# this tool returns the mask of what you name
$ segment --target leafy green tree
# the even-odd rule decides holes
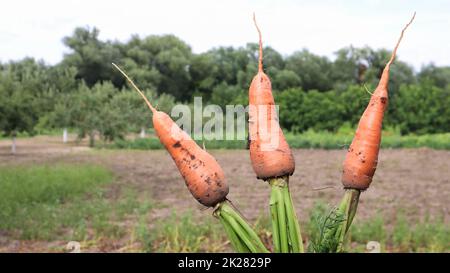
[[[103,141],[112,141],[116,139],[124,139],[129,126],[124,117],[122,113],[110,103],[105,103],[100,109],[98,114],[101,120],[96,127],[95,127]],[[93,147],[93,141],[91,145]]]
[[[242,65],[237,71],[236,85],[240,88],[246,90],[248,89],[253,78],[257,72],[258,68],[259,52],[259,45],[255,43],[248,43],[245,48],[239,50],[239,54],[235,55],[240,57],[240,64]],[[285,65],[282,55],[270,47],[264,47],[263,49],[264,53],[263,58],[263,67],[264,71],[272,80],[276,78],[279,72],[282,71]],[[282,90],[277,84],[279,82],[272,82],[274,90]],[[247,58],[243,58],[243,53],[246,52]]]
[[[33,135],[34,131],[34,126],[37,122],[37,117],[35,111],[35,99],[33,95],[25,90],[21,89],[17,82],[13,82],[3,76],[0,76],[0,97],[2,98],[0,101],[0,130],[3,135],[12,137],[12,145],[11,150],[14,155],[16,152],[16,146],[15,139],[18,132],[27,132]]]
[[[27,58],[17,62],[11,62],[3,66],[0,72],[0,95],[1,99],[0,106],[0,130],[4,135],[11,136],[13,140],[12,153],[16,153],[15,138],[18,132],[26,132],[33,135],[35,132],[34,128],[38,121],[39,117],[45,108],[43,101],[44,93],[48,91],[50,87],[46,77],[46,72],[48,68],[43,62],[37,62],[33,59]]]
[[[100,31],[96,28],[82,28],[80,27],[75,29],[72,35],[64,38],[63,41],[65,45],[71,49],[71,53],[64,55],[63,65],[76,67],[77,71],[77,78],[82,80],[90,87],[101,81],[111,81],[115,83],[124,83],[123,79],[119,78],[117,74],[113,73],[111,66],[111,62],[115,62],[121,58],[121,52],[119,47],[116,43],[109,41],[104,42],[99,40],[98,38]]]
[[[212,52],[202,53],[203,54],[194,55],[192,59],[189,71],[191,76],[191,83],[196,93],[203,95],[205,99],[209,99],[214,88],[217,84],[219,73],[219,66],[215,62],[214,57]]]
[[[315,55],[305,49],[294,53],[286,59],[286,69],[290,70],[296,73],[301,80],[301,86],[303,90],[310,90],[315,89],[321,91],[327,91],[332,89],[333,85],[331,77],[332,66],[328,58]]]
[[[281,92],[277,94],[275,98],[276,104],[279,105],[279,118],[281,126],[287,129],[292,130],[297,132],[306,130],[308,125],[301,121],[304,112],[303,111],[302,106],[304,102],[306,94],[302,89],[298,88],[291,88]]]
[[[225,82],[229,85],[234,85],[238,84],[238,75],[239,71],[246,72],[246,70],[250,61],[249,60],[251,55],[247,49],[243,48],[224,47],[220,47],[215,49],[210,50],[209,53],[214,57],[214,62],[218,67],[217,79],[217,83]],[[256,72],[256,67],[254,71]],[[243,78],[241,74],[241,79]]]
[[[282,55],[270,46],[264,46],[263,49],[263,63],[264,71],[269,71],[272,69],[280,70],[284,69],[285,65],[285,61]],[[245,48],[247,52],[248,56],[248,63],[257,69],[259,57],[259,43],[248,43]]]
[[[336,57],[335,61],[333,62],[332,77],[334,84],[334,89],[341,91],[345,90],[350,84],[366,84],[376,86],[384,68],[391,55],[391,51],[382,49],[376,51],[368,47],[356,48],[351,46],[340,49],[335,53]],[[395,93],[399,88],[400,84],[410,84],[415,82],[413,70],[410,66],[397,59],[391,67],[390,88],[391,93]]]
[[[165,35],[159,36],[154,35],[141,39],[135,35],[130,42],[123,47],[126,55],[124,66],[125,69],[131,68],[130,76],[137,78],[136,83],[143,88],[156,88],[159,93],[167,93],[179,100],[185,100],[190,98],[193,91],[190,87],[191,79],[189,71],[189,67],[192,55],[191,48],[184,42],[173,35]]]
[[[280,120],[282,126],[296,132],[301,132],[310,128],[316,130],[337,131],[344,121],[343,117],[345,113],[345,109],[343,105],[337,102],[338,98],[335,91],[321,92],[315,90],[311,90],[307,92],[297,88],[292,88],[284,91],[279,94],[276,99],[280,109]]]
[[[95,137],[97,134],[105,140],[111,140],[117,137],[123,137],[127,127],[126,121],[120,113],[109,106],[110,99],[118,92],[110,82],[103,82],[105,83],[95,85],[90,89],[86,84],[82,83],[72,98],[71,118],[73,125],[78,131],[78,137],[82,138],[87,135],[89,138],[89,145],[94,147],[95,141]]]
[[[335,91],[320,92],[316,90],[312,90],[307,93],[303,105],[301,106],[303,109],[303,117],[301,122],[311,125],[308,127],[318,131],[322,130],[331,131],[335,131],[342,125],[344,121],[342,117],[344,110],[344,106],[337,102],[337,95]]]
[[[226,105],[229,105],[236,104],[236,98],[242,93],[248,94],[237,86],[229,86],[224,82],[214,87],[211,98],[210,103],[220,105],[224,110]]]
[[[392,52],[384,49],[382,49],[375,51],[371,49],[366,47],[359,54],[360,62],[368,64],[368,67],[358,76],[360,80],[356,83],[366,83],[375,87],[378,83],[386,64],[391,56]],[[415,82],[414,74],[412,67],[405,63],[399,60],[397,55],[397,59],[392,65],[390,71],[390,80],[389,84],[390,96],[393,96],[398,90],[401,84],[411,84]]]
[[[73,33],[64,39],[64,43],[70,50],[61,63],[52,66],[30,58],[7,63],[0,63],[0,130],[3,135],[13,136],[19,132],[38,133],[49,128],[76,127],[80,136],[99,136],[105,140],[123,137],[129,132],[144,131],[151,126],[148,111],[139,97],[131,92],[124,78],[112,68],[111,62],[119,63],[147,95],[155,105],[169,113],[176,101],[191,103],[194,96],[203,96],[203,103],[212,103],[224,106],[228,104],[248,104],[248,88],[257,70],[259,44],[249,43],[242,47],[217,47],[204,53],[194,54],[186,43],[173,35],[153,35],[145,37],[133,36],[126,42],[100,40],[98,28],[75,28]],[[276,102],[281,106],[280,123],[291,130],[303,131],[309,129],[334,131],[344,122],[355,127],[371,96],[362,85],[373,91],[392,52],[384,49],[376,50],[367,47],[357,48],[350,46],[337,50],[333,62],[326,57],[316,55],[305,49],[285,57],[272,48],[264,47],[263,69],[271,79]],[[390,103],[385,118],[385,125],[401,127],[402,133],[426,133],[450,131],[448,127],[448,94],[450,86],[450,68],[427,65],[416,75],[409,65],[397,59],[391,67],[390,88]]]
[[[109,107],[120,113],[127,124],[127,131],[137,132],[141,129],[141,135],[145,137],[145,130],[152,127],[152,117],[151,112],[141,97],[133,90],[126,89],[114,95],[109,103]],[[157,109],[170,114],[171,110],[175,104],[175,100],[173,96],[166,94],[164,94],[157,96],[156,92],[152,90],[143,90],[145,95]]]
[[[73,108],[73,102],[74,104],[73,98],[76,97],[76,94],[68,94],[64,93],[59,95],[58,101],[54,107],[54,110],[47,115],[45,123],[48,127],[53,128],[65,128],[75,125],[72,121],[72,117],[71,108]]]
[[[294,72],[290,70],[280,70],[273,79],[272,83],[273,89],[278,90],[284,90],[297,87],[302,86],[301,78]]]
[[[341,91],[346,89],[348,85],[355,84],[361,84],[365,82],[365,74],[370,64],[367,57],[372,53],[371,49],[367,47],[361,48],[356,48],[352,46],[348,46],[350,47],[345,47],[335,52],[336,58],[332,65],[333,66],[331,76],[334,83],[333,87],[337,90]]]
[[[449,84],[450,86],[450,68],[449,66],[443,67],[438,67],[433,64],[429,64],[429,65],[423,67],[418,75],[419,80],[422,81],[431,81],[431,83],[441,88],[446,88]]]

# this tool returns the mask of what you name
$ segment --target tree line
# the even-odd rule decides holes
[[[168,111],[177,103],[191,103],[194,96],[201,96],[204,102],[224,106],[228,104],[247,104],[248,87],[257,70],[258,44],[250,43],[242,47],[219,47],[195,55],[188,44],[173,35],[152,35],[145,37],[134,35],[126,42],[99,39],[99,30],[95,28],[76,28],[72,34],[62,40],[69,50],[60,63],[53,65],[30,58],[0,64],[0,131],[4,135],[13,136],[18,132],[36,133],[43,129],[72,127],[77,129],[79,137],[89,136],[93,144],[95,133],[107,141],[124,137],[127,132],[140,131],[150,126],[149,114],[140,98],[129,89],[123,77],[112,68],[111,62],[119,63],[160,109]],[[272,81],[275,98],[280,107],[280,122],[284,128],[299,132],[309,129],[335,131],[346,122],[356,124],[370,97],[369,92],[375,87],[391,52],[385,49],[357,48],[351,46],[336,50],[334,60],[314,54],[304,48],[285,57],[271,47],[264,47],[264,68]],[[411,66],[397,59],[391,69],[390,92],[390,104],[385,124],[398,127],[403,134],[450,132],[450,67],[438,67],[432,64],[423,67],[416,73]]]

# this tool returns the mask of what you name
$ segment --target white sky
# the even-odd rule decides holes
[[[118,39],[125,42],[133,34],[138,34],[142,37],[152,34],[174,34],[189,44],[196,54],[218,46],[243,46],[248,42],[257,42],[257,34],[252,22],[252,14],[255,10],[263,36],[263,42],[285,55],[307,47],[311,52],[332,57],[337,49],[350,45],[392,49],[402,28],[410,18],[414,11],[417,11],[416,21],[408,30],[399,49],[399,57],[419,70],[422,64],[450,65],[450,1],[442,0],[390,0],[349,0],[345,1],[317,0],[304,1],[300,0],[250,1],[176,0],[147,1],[133,0],[93,0],[89,1],[71,0],[43,0],[35,1],[16,0],[2,2],[0,12],[0,61],[16,60],[29,56],[44,60],[52,64],[59,62],[67,50],[62,43],[62,38],[71,34],[76,26],[95,26],[100,28],[100,39]]]

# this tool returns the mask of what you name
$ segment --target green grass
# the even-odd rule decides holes
[[[128,215],[140,210],[143,205],[145,210],[149,208],[149,204],[137,202],[136,193],[130,190],[124,190],[116,201],[106,198],[107,190],[102,186],[113,182],[113,177],[110,171],[101,166],[89,165],[53,165],[6,167],[0,168],[0,229],[7,232],[13,238],[32,240],[75,240],[80,241],[91,239],[93,233],[97,237],[119,238],[125,234],[125,230],[121,223]]]
[[[190,212],[179,214],[173,213],[166,217],[155,220],[150,216],[154,206],[153,202],[139,200],[137,192],[133,189],[116,185],[114,197],[110,195],[111,186],[115,183],[112,173],[103,167],[92,165],[58,165],[47,165],[8,167],[0,167],[0,229],[7,237],[25,240],[67,241],[94,242],[103,238],[111,243],[128,237],[131,243],[138,242],[140,247],[133,251],[162,252],[216,252],[233,251],[220,222],[211,215],[205,214],[199,217]],[[360,220],[356,217],[347,238],[345,250],[349,252],[364,252],[368,241],[380,242],[382,252],[450,252],[450,228],[443,217],[435,216],[413,221],[399,213],[395,219],[386,221],[381,214],[366,220]],[[302,225],[304,238],[310,243],[320,236],[319,219],[328,212],[330,208],[319,202],[310,212],[310,220]],[[253,224],[262,241],[272,250],[271,225],[268,215],[262,214]]]
[[[336,133],[324,132],[317,132],[310,130],[300,134],[287,133],[286,138],[291,148],[309,148],[332,149],[345,149],[350,145],[354,132],[340,132]],[[450,150],[450,133],[425,135],[407,135],[403,136],[387,131],[383,133],[381,148],[415,148],[426,147],[435,149]],[[153,136],[144,139],[128,140],[118,140],[111,144],[102,147],[117,149],[140,149],[144,150],[161,149],[164,147],[159,143],[159,139]],[[247,144],[247,140],[212,140],[204,142],[207,149],[245,149]],[[196,141],[201,147],[204,141]]]
[[[153,227],[149,229],[145,220],[141,221],[137,228],[138,239],[141,243],[144,251],[151,252],[222,252],[231,250],[224,231],[219,221],[212,216],[199,219],[195,219],[190,211],[179,216],[174,211],[170,216],[155,223]]]
[[[387,226],[384,218],[380,215],[364,221],[355,220],[347,237],[344,248],[345,252],[366,252],[366,246],[369,241],[376,241],[380,243],[382,252],[450,252],[450,227],[440,218],[431,219],[427,218],[417,221],[408,221],[399,213],[393,225]],[[149,225],[149,219],[142,218],[136,228],[137,239],[141,244],[143,251],[148,252],[234,252],[219,221],[207,215],[196,219],[190,211],[181,215],[174,212],[171,215]],[[319,202],[310,212],[310,218],[308,222],[303,224],[303,236],[309,246],[308,252],[312,252],[311,242],[317,239],[321,234],[316,221],[330,211],[328,207]],[[252,225],[266,246],[272,250],[271,227],[270,218],[262,214]]]
[[[137,239],[140,243],[143,251],[148,252],[168,252],[172,253],[181,252],[232,252],[234,251],[222,225],[219,220],[210,215],[202,215],[202,218],[195,217],[191,211],[181,214],[177,214],[174,210],[168,217],[159,219],[155,222],[151,222],[145,217],[141,218],[137,226],[135,231]],[[260,216],[253,226],[255,230],[263,241],[268,243],[271,242],[270,231],[271,225],[269,216]]]
[[[373,219],[360,222],[356,221],[352,227],[349,234],[349,239],[352,243],[347,242],[347,251],[352,252],[358,252],[363,251],[368,241],[376,241],[380,243],[382,252],[450,252],[450,226],[444,222],[442,218],[431,220],[427,217],[417,222],[407,221],[403,215],[399,214],[395,222],[392,230],[388,230],[383,224],[383,219],[379,216]]]
[[[411,227],[411,225],[401,213],[396,219],[396,223],[389,242],[395,250],[405,252],[449,252],[450,250],[450,227],[446,225],[443,219],[439,218],[432,220],[427,217],[424,220],[417,223]]]

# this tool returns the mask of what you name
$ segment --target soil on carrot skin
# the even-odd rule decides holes
[[[105,165],[113,171],[116,181],[108,186],[108,198],[116,198],[123,185],[137,191],[141,200],[148,198],[159,205],[152,209],[150,217],[155,220],[167,218],[173,210],[181,214],[188,210],[194,210],[194,217],[211,217],[212,209],[205,210],[192,198],[172,160],[165,150],[141,151],[91,149],[82,144],[69,143],[62,144],[59,137],[39,137],[17,140],[17,156],[10,155],[10,140],[0,140],[0,166],[17,165],[29,165],[47,163],[95,163]],[[450,151],[440,151],[429,149],[400,149],[396,150],[381,150],[378,167],[371,186],[367,191],[362,193],[355,221],[370,218],[378,214],[383,214],[388,226],[400,210],[409,218],[418,219],[428,215],[440,215],[448,218],[448,194],[450,190],[450,169],[448,163],[450,159]],[[308,212],[316,201],[320,200],[333,206],[339,202],[343,195],[343,191],[340,181],[341,169],[346,150],[322,150],[302,149],[293,151],[296,162],[296,171],[290,179],[290,185],[294,204],[300,221],[305,222],[308,218]],[[269,194],[269,186],[261,180],[257,180],[252,170],[247,150],[210,150],[224,170],[230,189],[228,197],[248,219],[254,221],[256,217],[267,214]],[[66,241],[50,242],[22,241],[12,238],[0,230],[0,252],[20,252],[63,251]],[[133,251],[140,247],[129,245],[129,236],[121,240],[116,240],[114,244],[98,242],[86,251],[98,252]]]

